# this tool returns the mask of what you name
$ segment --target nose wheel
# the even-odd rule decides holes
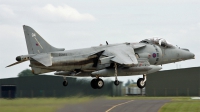
[[[100,78],[95,78],[97,79],[92,79],[91,82],[91,87],[94,89],[101,89],[104,85],[104,81]]]
[[[146,86],[146,73],[145,75],[144,73],[143,78],[139,78],[137,81],[137,86],[142,89],[143,88]]]

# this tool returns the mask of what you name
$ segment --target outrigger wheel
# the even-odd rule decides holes
[[[63,81],[63,86],[67,86],[68,84],[67,80]]]

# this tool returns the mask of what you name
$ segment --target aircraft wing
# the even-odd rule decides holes
[[[138,64],[138,61],[135,55],[135,54],[134,50],[132,46],[125,44],[121,44],[123,45],[116,46],[109,48],[109,50],[115,57],[110,60],[123,65],[127,65],[130,66],[128,65]]]
[[[98,50],[100,51],[96,51],[89,54],[89,57],[95,55],[100,55],[106,50]]]

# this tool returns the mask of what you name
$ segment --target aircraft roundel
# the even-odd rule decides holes
[[[154,59],[156,57],[156,53],[154,53],[152,55]]]

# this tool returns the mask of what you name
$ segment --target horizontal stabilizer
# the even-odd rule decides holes
[[[24,61],[19,61],[7,66],[6,67],[6,68],[9,67],[13,66],[20,63],[27,61],[28,60],[22,60]]]
[[[33,74],[40,74],[44,73],[53,72],[55,70],[51,70],[39,68],[35,67],[31,67],[32,69]]]
[[[40,53],[42,54],[38,54],[32,57],[31,58],[42,64],[47,67],[52,65],[51,55],[46,53]]]

